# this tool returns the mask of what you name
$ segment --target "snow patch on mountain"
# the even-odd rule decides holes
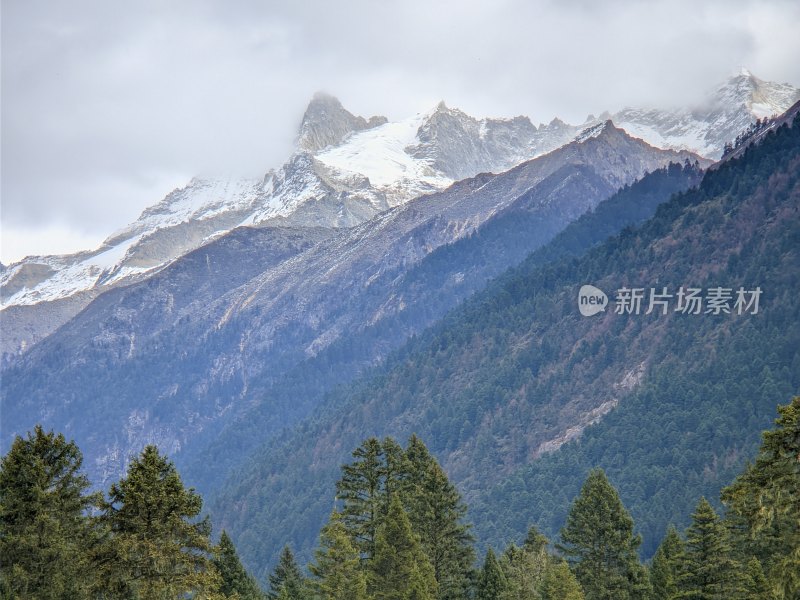
[[[341,146],[329,149],[315,157],[328,168],[334,177],[345,180],[354,175],[364,177],[366,184],[386,194],[391,207],[421,194],[441,189],[451,184],[454,180],[433,169],[430,160],[415,158],[406,150],[417,141],[418,132],[430,116],[426,114],[419,114],[414,117],[393,123],[387,123],[376,128],[354,134]]]

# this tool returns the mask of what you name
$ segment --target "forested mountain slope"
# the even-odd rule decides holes
[[[471,514],[482,542],[522,535],[526,523],[539,522],[549,532],[560,526],[569,498],[573,497],[590,465],[604,464],[647,538],[643,552],[650,553],[667,523],[683,516],[701,493],[712,493],[728,482],[758,442],[758,432],[768,426],[777,400],[790,397],[800,384],[800,333],[796,292],[800,285],[800,128],[783,127],[743,154],[708,173],[698,189],[680,195],[660,207],[653,218],[638,229],[628,229],[579,258],[544,265],[537,252],[520,267],[509,272],[410,345],[373,376],[336,393],[326,409],[260,451],[215,502],[216,517],[232,530],[250,564],[267,564],[287,541],[306,553],[321,522],[334,500],[329,491],[347,451],[367,435],[391,435],[402,439],[415,432],[424,438],[475,509]],[[668,311],[643,314],[615,314],[614,291],[626,287],[667,289],[673,296]],[[676,312],[679,288],[700,288],[703,299],[718,287],[731,289],[730,313],[698,314]],[[591,282],[612,296],[606,311],[589,318],[578,313],[577,290]],[[734,303],[737,289],[761,291],[759,312],[738,314]],[[608,416],[574,443],[560,447],[609,412]],[[650,503],[644,515],[641,499]]]
[[[337,394],[341,409],[325,411],[255,457],[249,469],[232,478],[231,488],[215,505],[238,535],[247,558],[263,563],[274,547],[289,541],[305,549],[323,511],[320,491],[342,457],[338,454],[366,435],[423,435],[470,500],[482,495],[485,481],[519,480],[518,470],[571,438],[634,393],[644,393],[665,376],[674,383],[692,378],[703,387],[716,370],[736,396],[724,404],[707,392],[705,404],[692,401],[704,388],[695,389],[683,406],[707,408],[660,429],[684,437],[691,469],[667,468],[671,483],[689,491],[681,496],[662,491],[665,507],[636,517],[644,530],[661,528],[680,511],[673,503],[694,502],[693,493],[721,486],[753,447],[774,409],[775,398],[788,397],[798,384],[792,378],[798,364],[797,304],[792,291],[797,284],[798,129],[784,127],[740,158],[728,161],[707,176],[700,187],[662,206],[654,218],[638,230],[627,230],[578,260],[540,267],[534,259],[492,285],[370,379]],[[674,296],[668,314],[617,315],[612,309],[588,319],[577,312],[578,289],[591,282],[610,293],[623,287],[668,288]],[[735,295],[740,286],[746,291],[762,288],[758,314],[735,314],[683,314],[675,312],[679,288],[700,287],[705,298],[716,287],[730,288]],[[481,515],[478,531],[515,530],[520,523],[552,516],[525,502],[506,509],[510,497],[499,493]],[[710,442],[711,454],[691,459],[695,441],[707,439],[722,421],[731,425]],[[540,493],[545,496],[555,480],[559,489],[582,480],[566,471],[563,483],[551,472]],[[776,386],[757,397],[747,392],[761,387],[766,363]],[[626,438],[604,441],[622,447],[638,444],[637,427]],[[672,459],[661,446],[651,457],[672,465]],[[647,494],[657,494],[661,486],[656,474],[645,489]],[[728,360],[740,364],[747,355],[746,368],[737,373]],[[563,498],[556,498],[551,506],[563,506]],[[758,344],[769,339],[768,352]]]

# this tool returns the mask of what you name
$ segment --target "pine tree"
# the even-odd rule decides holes
[[[156,446],[147,446],[128,468],[127,476],[110,488],[108,501],[102,503],[103,512],[102,519],[111,533],[101,573],[104,582],[103,593],[113,596],[134,597],[141,600],[160,600],[164,598],[177,598],[191,592],[193,598],[216,598],[221,581],[211,559],[213,548],[210,538],[211,527],[208,518],[196,521],[202,509],[202,499],[194,490],[185,488],[172,462],[160,454]]]
[[[279,561],[274,570],[269,577],[270,589],[267,593],[267,597],[271,600],[277,600],[283,590],[288,600],[302,600],[304,597],[304,579],[296,562],[293,554],[288,546],[284,546],[280,556]]]
[[[755,557],[751,557],[747,564],[746,570],[745,597],[749,600],[772,600],[774,597],[770,589],[769,583],[765,575],[762,567],[759,561]]]
[[[670,526],[653,558],[651,569],[651,579],[654,595],[657,600],[672,600],[678,598],[679,590],[678,584],[680,573],[680,568],[683,557],[683,543],[676,529]]]
[[[231,597],[237,593],[239,600],[263,600],[264,596],[255,579],[244,569],[234,545],[227,532],[222,531],[217,556],[212,560],[220,576],[221,581],[220,590],[225,596]]]
[[[67,442],[63,435],[44,432],[40,425],[25,438],[16,437],[9,451],[0,464],[0,565],[2,569],[2,586],[10,597],[46,599],[78,597],[85,594],[91,580],[90,547],[95,536],[92,520],[86,514],[99,498],[86,494],[90,483],[81,472],[82,454],[74,442]]]
[[[320,547],[315,554],[315,562],[308,566],[313,576],[311,587],[320,600],[367,600],[367,586],[366,575],[362,569],[359,552],[353,544],[342,522],[341,513],[334,512],[320,534]]]
[[[615,489],[609,482],[602,470],[596,469],[591,472],[570,509],[565,526],[561,531],[561,544],[557,546],[567,559],[585,593],[587,600],[624,600],[641,597],[649,584],[640,564],[636,552],[642,539],[633,533],[633,521],[623,505]]]
[[[521,548],[511,543],[500,557],[499,562],[507,583],[508,597],[517,600],[539,600],[541,587],[550,562],[550,558],[542,546],[538,550],[524,546]]]
[[[554,561],[550,568],[546,571],[541,589],[541,600],[584,600],[584,593],[578,581],[566,562],[562,561]]]
[[[363,559],[368,561],[374,554],[375,539],[380,518],[385,467],[383,461],[383,450],[378,439],[373,437],[366,440],[352,453],[354,461],[342,467],[342,476],[337,483],[337,498],[343,502],[342,521]]]
[[[536,527],[532,525],[529,528],[527,532],[526,537],[523,543],[523,549],[529,552],[541,552],[545,551],[550,542],[547,537],[540,532]]]
[[[407,472],[401,479],[403,494],[413,530],[420,538],[422,546],[432,565],[438,586],[440,600],[447,600],[464,597],[469,586],[472,566],[474,560],[473,539],[467,524],[463,523],[467,509],[455,487],[419,438],[412,436],[407,446],[405,463]]]
[[[407,515],[401,504],[399,496],[395,494],[391,498],[387,514],[376,535],[375,552],[374,559],[370,562],[369,593],[377,600],[406,600],[411,597],[421,600],[435,600],[437,593],[437,585],[432,567],[422,548],[418,538],[413,532]]]
[[[506,597],[510,600],[541,600],[545,598],[562,599],[562,598],[583,600],[583,593],[577,580],[563,559],[553,556],[548,552],[549,540],[531,525],[521,549],[512,543],[500,557],[499,563],[507,582]]]
[[[690,598],[694,600],[721,600],[742,597],[742,582],[739,569],[731,557],[731,551],[726,530],[712,507],[705,498],[701,499],[692,517],[692,522],[687,530],[684,556],[681,569],[680,583],[681,597]]]
[[[755,552],[764,564],[767,576],[781,598],[800,598],[800,506],[800,395],[788,405],[778,407],[779,416],[775,428],[764,433],[761,448],[754,464],[747,467],[734,483],[723,491],[722,498],[729,508],[728,518],[738,530],[738,545],[748,552]]]
[[[476,600],[504,600],[509,590],[508,583],[502,570],[491,547],[487,552],[484,563],[478,578],[476,594]]]
[[[406,453],[400,444],[390,437],[385,437],[381,444],[381,451],[383,468],[382,469],[382,496],[383,500],[382,509],[384,514],[387,512],[391,496],[396,493],[401,494],[406,485],[406,480],[409,475],[409,466]]]

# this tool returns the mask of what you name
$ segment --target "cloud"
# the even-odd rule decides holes
[[[800,42],[795,32],[800,24],[800,4],[789,0],[632,1],[544,0],[453,1],[247,2],[131,2],[33,0],[4,4],[2,24],[2,221],[3,232],[57,229],[101,239],[194,174],[231,173],[256,176],[281,163],[288,153],[308,97],[319,88],[337,95],[353,112],[399,118],[433,106],[440,98],[475,115],[529,115],[535,123],[557,116],[572,121],[629,104],[685,104],[699,100],[711,85],[742,64],[763,78],[800,83]],[[2,244],[3,261],[42,248],[33,239]]]

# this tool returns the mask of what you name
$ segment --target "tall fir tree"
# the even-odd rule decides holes
[[[701,498],[692,517],[692,522],[686,532],[686,540],[680,576],[680,597],[695,600],[728,600],[744,597],[741,567],[733,560],[727,531],[711,505],[705,498]]]
[[[382,510],[384,514],[387,512],[390,499],[394,494],[402,494],[407,484],[407,479],[409,475],[409,466],[406,453],[400,445],[392,437],[387,437],[381,442],[382,464],[382,497],[383,501],[382,506]]]
[[[241,562],[235,547],[227,533],[223,529],[217,551],[217,555],[213,558],[213,562],[220,576],[220,591],[227,597],[237,596],[239,600],[263,600],[264,596],[254,577],[247,572]]]
[[[308,566],[313,576],[310,585],[315,597],[321,600],[367,600],[367,584],[366,573],[361,567],[360,554],[353,544],[343,523],[340,513],[334,512],[320,534],[320,546],[315,553],[315,562]]]
[[[487,552],[483,566],[478,577],[476,593],[476,600],[504,600],[509,592],[509,588],[508,583],[493,550],[490,548]]]
[[[465,597],[469,587],[474,559],[473,540],[469,526],[464,521],[467,509],[459,493],[438,463],[417,436],[412,436],[407,444],[405,465],[408,472],[401,478],[404,500],[414,532],[419,536],[422,546],[432,565],[438,586],[438,599],[447,600]]]
[[[636,554],[642,539],[633,533],[633,521],[622,503],[616,490],[610,483],[602,470],[597,469],[590,472],[578,496],[570,508],[565,526],[561,529],[561,543],[557,546],[569,563],[584,591],[587,600],[625,600],[642,597],[648,593],[649,582]]]
[[[654,599],[659,600],[676,600],[679,596],[679,588],[680,568],[682,563],[684,550],[683,543],[676,529],[670,526],[653,558],[650,573]]]
[[[271,600],[277,600],[281,595],[282,591],[287,600],[302,600],[305,596],[305,585],[304,578],[297,564],[293,554],[288,546],[284,546],[279,558],[278,563],[273,571],[269,576],[270,589],[267,593],[267,597]]]
[[[401,503],[399,496],[395,494],[391,498],[388,511],[376,535],[375,554],[369,565],[369,593],[376,600],[406,600],[411,597],[421,600],[434,600],[437,595],[437,585],[432,567],[422,548],[419,539],[413,531],[408,517]]]
[[[383,457],[383,449],[379,440],[373,437],[366,440],[352,453],[354,461],[342,466],[342,475],[337,484],[337,497],[342,503],[342,522],[350,535],[363,560],[370,560],[374,554],[376,536],[382,510],[383,495],[383,483],[385,468]]]
[[[102,503],[103,512],[102,519],[111,533],[101,571],[103,583],[102,594],[114,597],[132,597],[142,600],[157,600],[182,597],[187,594],[198,599],[219,597],[220,577],[212,561],[213,546],[210,540],[211,527],[208,518],[198,520],[202,507],[202,499],[194,490],[185,488],[172,462],[160,454],[157,447],[150,445],[129,466],[126,477],[111,486],[107,500]]]
[[[89,558],[95,535],[93,523],[86,513],[100,500],[97,496],[88,494],[89,482],[81,472],[82,454],[74,442],[67,442],[63,435],[45,432],[40,425],[24,438],[17,436],[0,464],[0,563],[2,574],[2,593],[12,598],[35,598],[45,600],[59,598],[75,598],[85,596],[90,587],[93,569]]]
[[[767,576],[779,598],[791,599],[800,597],[800,395],[787,405],[778,407],[779,418],[775,422],[776,427],[764,433],[760,450],[755,462],[747,467],[731,486],[723,490],[722,499],[729,509],[726,517],[735,533],[734,539],[742,554],[753,553],[763,562]]]

